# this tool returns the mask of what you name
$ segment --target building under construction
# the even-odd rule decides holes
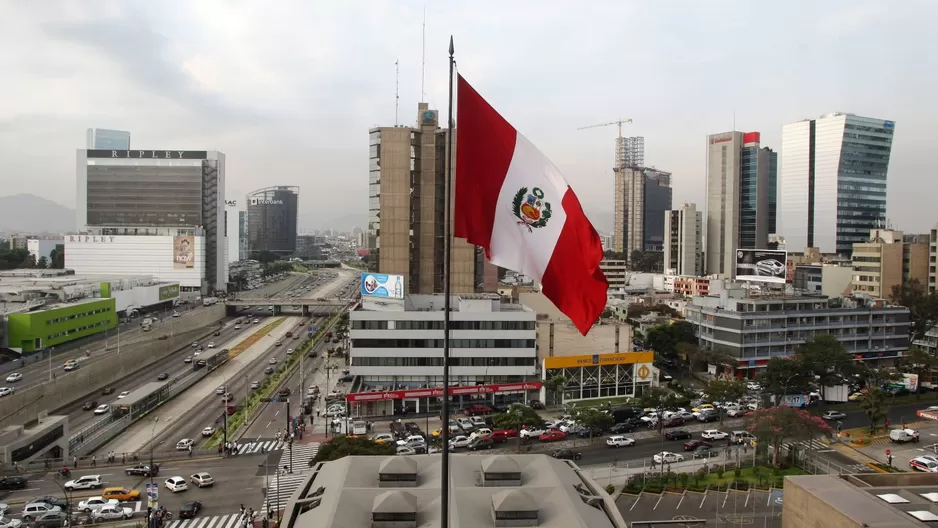
[[[671,173],[644,166],[644,137],[619,137],[616,141],[616,153],[614,206],[615,222],[613,240],[613,251],[623,253],[628,259],[634,251],[663,251],[664,237],[664,214],[672,205]]]

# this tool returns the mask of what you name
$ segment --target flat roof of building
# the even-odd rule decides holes
[[[809,516],[831,509],[854,522],[858,526],[866,526],[878,528],[929,526],[935,526],[938,521],[938,473],[888,473],[882,474],[838,475],[806,475],[785,477],[785,508],[783,515],[788,516],[789,502]],[[826,508],[816,508],[796,498],[793,488],[798,488],[798,494],[803,491],[824,504]],[[788,500],[789,490],[793,495],[793,501]]]
[[[543,528],[627,528],[626,523],[610,497],[572,462],[554,459],[546,455],[502,455],[484,456],[453,453],[450,457],[451,501],[449,526],[456,528],[474,528],[493,525],[494,512],[513,514],[536,512],[538,527]],[[416,527],[431,528],[440,526],[440,491],[442,457],[438,455],[416,455],[404,457],[348,456],[338,460],[318,464],[291,498],[286,509],[285,521],[289,528],[338,527],[351,528],[372,526],[373,513],[416,514]]]

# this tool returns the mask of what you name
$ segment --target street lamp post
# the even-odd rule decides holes
[[[150,482],[150,490],[148,490],[148,495],[150,491],[155,489],[154,472],[155,472],[154,455],[154,443],[153,441],[155,432],[155,428],[159,418],[158,416],[153,418],[153,424],[151,429],[149,466],[148,470]],[[149,506],[152,508],[156,508],[157,504],[157,500],[150,500],[150,497],[148,496],[148,502],[153,503]]]

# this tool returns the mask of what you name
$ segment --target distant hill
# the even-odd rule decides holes
[[[76,224],[76,214],[74,210],[52,201],[32,194],[18,194],[9,196],[0,197],[0,232],[10,234],[60,234],[75,230]]]

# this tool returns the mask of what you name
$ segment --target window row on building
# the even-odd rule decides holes
[[[353,361],[353,366],[366,367],[443,367],[443,357],[356,357]],[[535,367],[536,358],[510,358],[450,358],[450,367]]]
[[[444,339],[352,339],[352,345],[354,349],[373,348],[442,348]],[[536,339],[450,339],[450,348],[527,348],[534,349]]]
[[[358,330],[385,330],[389,329],[400,330],[444,330],[443,321],[433,320],[353,320],[351,329]],[[535,331],[536,327],[534,321],[450,321],[450,330],[526,330]]]

